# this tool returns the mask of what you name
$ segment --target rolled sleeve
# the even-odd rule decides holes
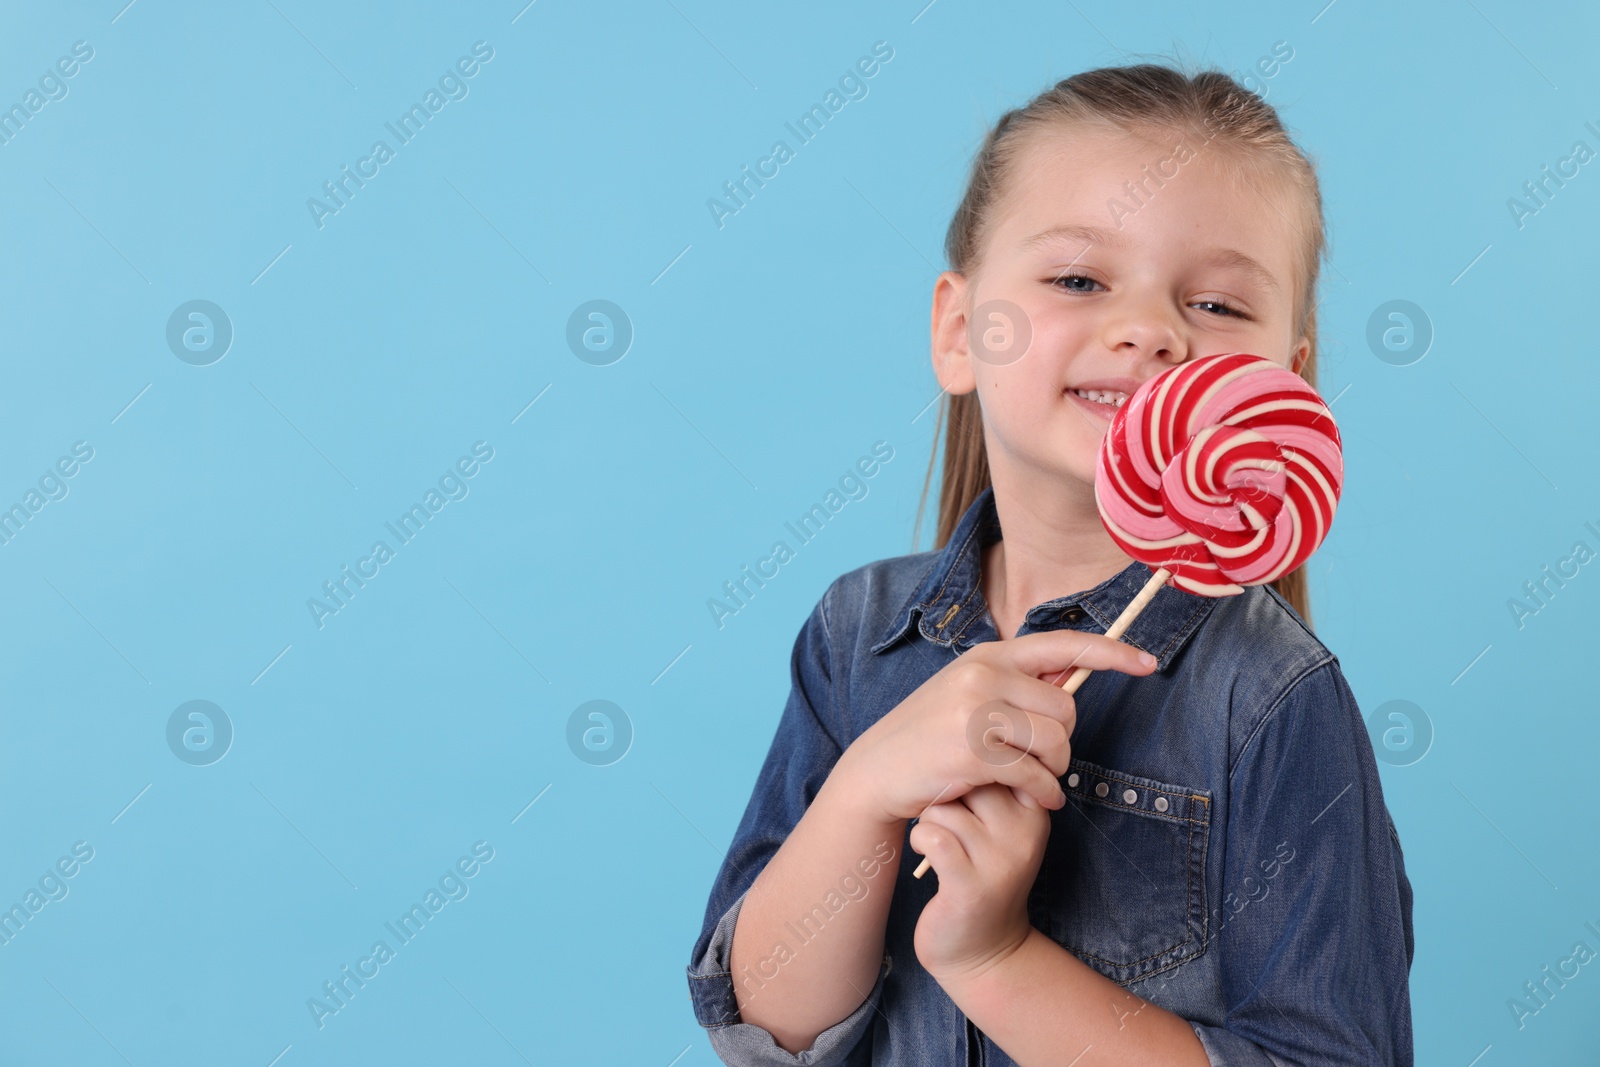
[[[714,883],[686,974],[696,1019],[705,1028],[717,1056],[732,1067],[786,1064],[831,1067],[845,1063],[870,1027],[890,964],[887,955],[871,992],[852,1014],[820,1034],[811,1048],[794,1055],[779,1047],[768,1030],[740,1020],[730,959],[734,928],[747,891],[811,804],[842,753],[826,607],[837,582],[819,600],[794,641],[790,662],[791,690],[743,816]]]
[[[1375,758],[1359,708],[1335,660],[1328,660],[1294,681],[1244,746],[1231,773],[1221,907],[1213,911],[1226,1011],[1222,1026],[1190,1021],[1212,1064],[1248,1067],[1389,1065],[1413,1067],[1412,1029],[1408,979],[1414,951],[1410,888],[1394,827],[1383,799]]]
[[[689,981],[697,1020],[706,1027],[712,1047],[722,1061],[732,1067],[778,1067],[782,1065],[805,1065],[809,1067],[837,1067],[858,1046],[880,1001],[883,982],[890,969],[890,959],[886,954],[872,991],[851,1015],[819,1034],[810,1048],[795,1055],[779,1047],[768,1030],[739,1020],[729,966],[733,932],[744,897],[743,892],[714,927],[705,955],[689,968]]]

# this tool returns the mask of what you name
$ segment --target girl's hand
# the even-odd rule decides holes
[[[833,772],[867,817],[888,822],[920,816],[929,805],[957,800],[982,784],[999,782],[1028,794],[1043,808],[1059,808],[1066,802],[1057,779],[1066,772],[1070,759],[1069,739],[1076,722],[1075,700],[1058,685],[1070,668],[1113,669],[1140,677],[1153,671],[1155,661],[1135,647],[1100,635],[1060,629],[978,644],[941,669],[861,735],[843,753]]]
[[[963,799],[931,806],[910,832],[910,847],[930,857],[939,878],[937,893],[922,911],[915,929],[914,945],[918,960],[938,980],[977,975],[1018,948],[1032,930],[1026,902],[1039,870],[1051,826],[1051,816],[1025,792],[1018,794],[1005,785],[988,784],[972,789]]]

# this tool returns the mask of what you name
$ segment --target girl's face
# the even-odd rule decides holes
[[[939,382],[952,395],[978,390],[990,465],[996,474],[1019,484],[1031,474],[1052,483],[1065,476],[1092,487],[1098,450],[1118,404],[1146,380],[1183,361],[1226,352],[1251,352],[1298,370],[1310,344],[1291,330],[1302,235],[1296,203],[1259,176],[1233,180],[1218,149],[1180,134],[1141,136],[1076,127],[1034,137],[1012,171],[1011,186],[996,207],[975,275],[944,272],[936,284],[933,312],[933,359]]]

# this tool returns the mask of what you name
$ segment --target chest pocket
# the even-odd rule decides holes
[[[1211,792],[1133,775],[1074,758],[1060,783],[1068,804],[1051,814],[1052,826],[1041,868],[1027,903],[1033,925],[1112,981],[1126,985],[1200,955],[1207,941],[1205,870],[1211,811]]]

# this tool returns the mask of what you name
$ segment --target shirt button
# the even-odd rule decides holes
[[[1095,791],[1096,795],[1103,798],[1108,796],[1109,788],[1106,782],[1100,782],[1095,787]]]
[[[1136,791],[1130,788],[1125,791],[1122,796],[1125,803],[1132,804],[1137,801],[1138,795]]]
[[[1080,609],[1072,608],[1067,611],[1064,617],[1066,621],[1071,622],[1079,621],[1083,617],[1083,613]]]
[[[1165,797],[1158,797],[1154,802],[1155,809],[1159,812],[1166,812],[1169,807],[1169,803]]]
[[[1080,775],[1075,772],[1069,775],[1067,779],[1067,783],[1069,787],[1077,787],[1080,780]]]

